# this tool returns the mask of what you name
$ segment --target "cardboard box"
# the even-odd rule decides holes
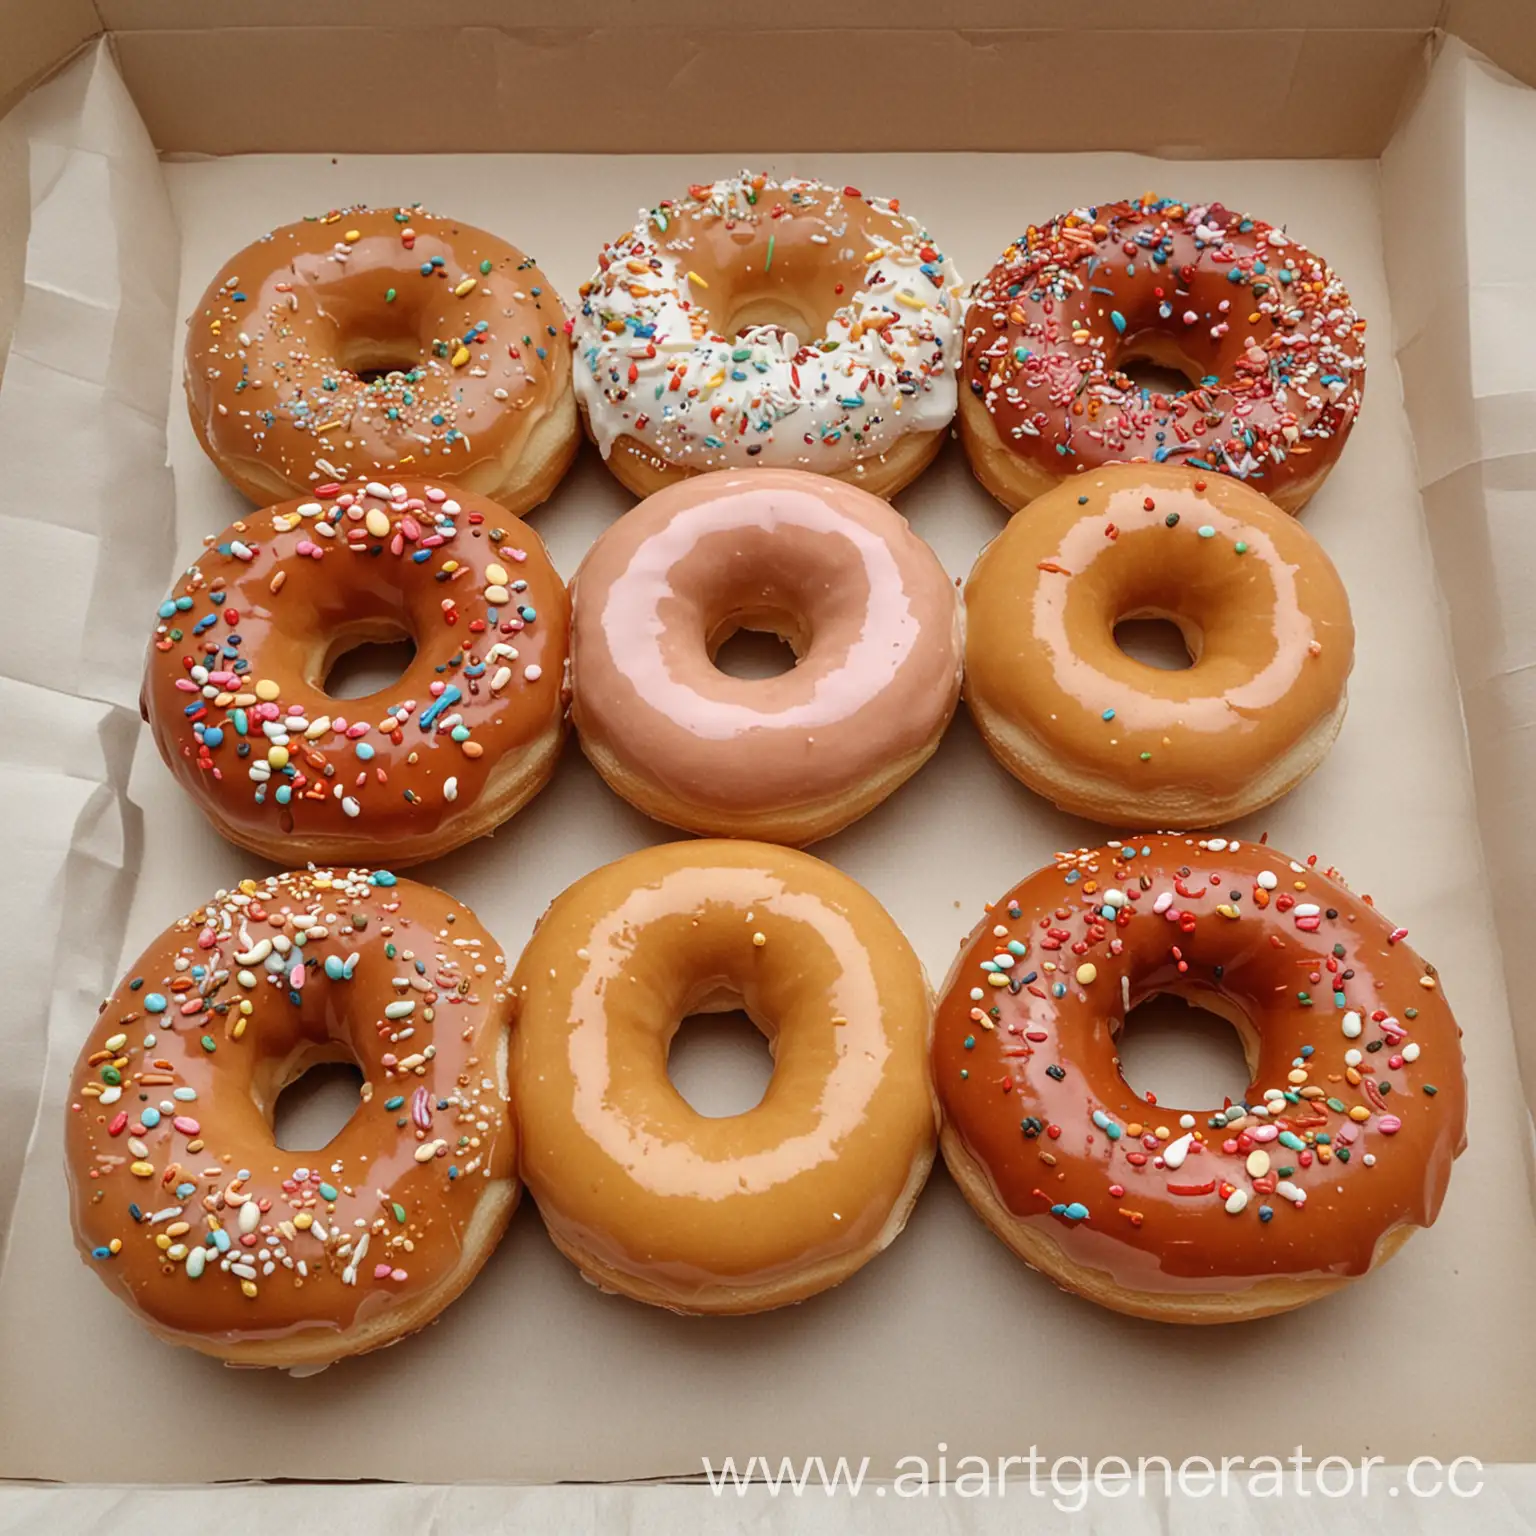
[[[1195,0],[1171,14],[1107,1],[1078,14],[991,0],[885,4],[876,27],[797,0],[745,17],[683,0],[654,16],[589,0],[547,5],[274,3],[230,28],[187,0],[58,0],[0,19],[0,327],[0,650],[8,885],[0,1087],[0,1476],[83,1484],[273,1479],[555,1483],[698,1477],[703,1456],[869,1455],[871,1480],[915,1454],[1167,1455],[1282,1454],[1536,1461],[1536,1306],[1529,1118],[1536,1046],[1525,998],[1535,969],[1521,925],[1532,841],[1529,729],[1536,712],[1536,621],[1527,595],[1536,535],[1536,370],[1522,341],[1536,321],[1536,205],[1525,170],[1536,147],[1536,94],[1465,50],[1461,38],[1536,82],[1536,31],[1525,5],[1425,0],[1298,0],[1286,9]],[[989,1238],[940,1171],[895,1246],[839,1291],[783,1314],[740,1320],[681,1320],[591,1292],[550,1246],[530,1203],[482,1277],[427,1335],[311,1379],[230,1373],[143,1336],[72,1254],[58,1160],[63,1082],[99,999],[154,932],[253,863],[219,841],[170,782],[136,718],[138,672],[152,612],[174,571],[244,506],[197,451],[179,394],[181,320],[223,257],[275,223],[350,201],[427,200],[532,248],[566,298],[638,206],[746,163],[898,193],[975,278],[1022,225],[1080,202],[1157,189],[1239,205],[1290,228],[1339,267],[1371,325],[1366,409],[1333,477],[1304,516],[1348,582],[1361,637],[1349,720],[1333,756],[1299,791],[1240,831],[1337,863],[1437,961],[1467,1034],[1472,1136],[1441,1221],[1378,1275],[1302,1313],[1236,1329],[1187,1332],[1117,1318],[1057,1293]],[[985,901],[1061,847],[1097,838],[1006,779],[962,718],[929,768],[865,822],[816,849],[883,899],[937,977]],[[552,787],[494,839],[421,870],[470,902],[514,954],[547,900],[589,867],[666,834],[612,798],[572,746]],[[953,444],[898,503],[958,578],[1001,522]],[[628,501],[589,448],[536,522],[563,573]],[[147,1522],[166,1507],[145,1496],[119,1512]]]

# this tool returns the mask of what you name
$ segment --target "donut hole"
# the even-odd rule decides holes
[[[1134,355],[1117,361],[1115,366],[1130,382],[1133,387],[1148,394],[1175,397],[1186,393],[1201,381],[1202,374],[1192,365],[1187,366],[1143,355]]]
[[[357,1108],[364,1074],[351,1059],[322,1059],[313,1055],[279,1093],[271,1111],[275,1144],[287,1151],[319,1151],[336,1137]]]
[[[710,634],[707,649],[712,663],[718,671],[741,680],[761,682],[792,671],[809,646],[809,635],[803,622],[788,613],[766,610],[732,614],[716,625]]]
[[[800,307],[782,293],[771,292],[745,296],[735,304],[723,329],[724,334],[738,338],[753,330],[766,329],[793,334],[800,342],[813,341],[820,337],[824,328],[824,322]]]
[[[1116,1031],[1119,1072],[1126,1083],[1146,1103],[1167,1106],[1208,1105],[1218,1107],[1245,1096],[1254,1078],[1256,1036],[1236,1007],[1214,993],[1202,992],[1198,1000],[1160,991],[1134,1005]]]
[[[416,660],[415,641],[403,627],[382,622],[367,633],[335,637],[321,673],[319,685],[328,696],[335,699],[357,699],[383,692],[399,681]]]
[[[1115,624],[1113,632],[1115,643],[1122,653],[1145,666],[1159,670],[1172,671],[1188,669],[1194,665],[1200,651],[1200,635],[1191,622],[1160,614],[1139,613],[1125,616]]]
[[[694,1013],[682,1019],[671,1040],[667,1060],[667,1073],[676,1091],[699,1114],[707,1118],[726,1118],[750,1112],[762,1102],[775,1066],[766,1035],[743,1009]]]
[[[422,360],[421,345],[414,336],[378,337],[356,334],[343,336],[336,345],[335,360],[340,367],[356,376],[365,383],[374,383],[387,378],[392,374],[407,373],[419,366]]]

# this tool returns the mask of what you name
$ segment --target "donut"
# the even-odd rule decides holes
[[[1287,793],[1321,762],[1341,728],[1355,635],[1345,588],[1326,553],[1298,523],[1241,482],[1166,465],[1110,466],[1065,482],[1011,520],[979,557],[966,585],[966,701],[982,735],[998,760],[1022,782],[1070,813],[1113,824],[1145,816],[1172,828],[1211,825],[1242,817]],[[1125,619],[1170,619],[1180,630],[1193,663],[1185,670],[1163,670],[1127,655],[1116,642],[1115,626]]]
[[[958,595],[935,555],[886,502],[854,486],[798,471],[765,469],[693,476],[651,496],[608,528],[591,547],[573,582],[572,659],[573,718],[585,753],[614,790],[651,817],[690,831],[801,844],[831,835],[877,805],[921,766],[935,749],[958,701],[962,656]],[[778,633],[792,645],[798,663],[784,675],[762,679],[736,679],[713,665],[720,645],[741,627]]]
[[[849,1277],[898,1235],[927,1177],[934,1155],[937,1112],[927,1070],[932,998],[921,965],[889,915],[862,887],[810,855],[751,842],[701,841],[649,847],[585,876],[556,899],[539,923],[514,975],[513,1085],[519,1107],[522,1173],[557,1247],[600,1289],[684,1313],[748,1313],[798,1302]],[[711,1119],[693,1110],[666,1074],[669,1044],[685,1015],[744,1008],[767,1039],[776,1063],[763,1102],[741,1115]]]
[[[155,939],[102,1007],[72,1071],[66,1117],[65,1154],[76,1243],[84,1261],[154,1334],[239,1366],[317,1367],[394,1342],[429,1323],[467,1286],[501,1236],[517,1202],[515,1135],[505,1081],[510,1002],[503,953],[467,908],[441,892],[376,869],[286,872],[224,890]],[[273,1107],[284,1088],[318,1062],[353,1061],[363,1073],[359,1104],[331,1142],[315,1152],[285,1151],[273,1141]]]
[[[191,420],[201,445],[226,479],[258,506],[310,493],[321,483],[406,474],[441,476],[520,515],[545,500],[568,468],[580,441],[563,306],[534,260],[491,234],[413,205],[375,210],[355,206],[281,227],[234,255],[214,278],[188,323],[184,379]]]
[[[759,466],[805,469],[853,481],[874,494],[891,497],[920,473],[940,447],[955,410],[961,288],[954,267],[898,202],[812,181],[747,173],[690,188],[684,198],[663,202],[602,251],[572,324],[576,393],[589,430],[614,476],[640,497],[698,471]]]
[[[975,288],[965,320],[959,431],[978,480],[1012,511],[1068,476],[1118,461],[1176,462],[1246,480],[1287,512],[1295,512],[1317,491],[1340,453],[1360,407],[1365,371],[1363,321],[1332,268],[1278,228],[1215,204],[1196,205],[1151,196],[1074,210],[1019,237]],[[1123,370],[1140,359],[1186,374],[1190,388],[1172,395],[1140,386]]]
[[[1061,854],[991,907],[961,949],[937,1009],[933,1061],[943,1112],[942,1146],[949,1169],[982,1220],[1020,1257],[1065,1289],[1117,1311],[1170,1322],[1211,1323],[1259,1317],[1313,1301],[1373,1270],[1439,1214],[1454,1160],[1465,1147],[1466,1099],[1460,1035],[1434,967],[1420,959],[1397,928],[1314,859],[1295,861],[1260,842],[1158,834]],[[1174,994],[1228,1019],[1243,1039],[1252,1087],[1216,1108],[1176,1108],[1134,1093],[1121,1075],[1116,1040],[1128,1011],[1152,994]]]
[[[552,774],[565,733],[568,596],[536,533],[487,499],[431,482],[415,480],[320,485],[310,498],[257,511],[214,538],[158,608],[140,704],[165,763],[216,828],[233,843],[280,863],[364,862],[384,847],[399,868],[447,852],[501,824],[538,791]],[[333,660],[364,642],[413,639],[417,654],[398,681],[363,698],[330,697],[324,689]]]

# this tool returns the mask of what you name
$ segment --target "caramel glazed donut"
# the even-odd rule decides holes
[[[487,500],[426,481],[319,486],[312,497],[258,511],[218,536],[160,604],[140,702],[164,761],[218,830],[236,844],[281,863],[362,861],[386,847],[397,867],[435,857],[497,827],[549,781],[564,738],[569,607],[566,589],[534,531]],[[416,656],[394,685],[361,698],[331,698],[324,685],[334,659],[364,642],[397,639],[404,633],[416,642]]]
[[[798,1302],[847,1278],[897,1237],[926,1179],[935,1153],[936,1107],[928,1074],[931,997],[920,963],[888,914],[862,887],[809,855],[751,842],[703,841],[653,846],[588,875],[559,897],[540,921],[514,975],[513,1076],[519,1107],[523,1173],[556,1245],[600,1288],[682,1313],[747,1313]],[[667,1052],[681,1019],[692,1013],[741,1008],[767,1037],[776,1065],[761,1104],[743,1114],[713,1119],[697,1113],[668,1081]]]
[[[582,411],[612,473],[642,497],[699,470],[765,465],[809,470],[853,481],[873,494],[890,497],[917,476],[937,452],[955,411],[961,287],[952,264],[896,202],[816,182],[744,174],[690,189],[686,198],[662,203],[600,254],[598,272],[581,290],[581,307],[573,322],[576,390]]]
[[[1439,1214],[1454,1160],[1465,1147],[1466,1093],[1459,1033],[1434,970],[1403,942],[1406,936],[1328,872],[1257,843],[1159,834],[1061,855],[993,906],[963,947],[938,1008],[934,1051],[946,1163],[977,1212],[1018,1255],[1066,1289],[1118,1311],[1160,1320],[1205,1323],[1265,1316],[1315,1299],[1370,1271]],[[1115,1039],[1130,1009],[1152,994],[1173,993],[1229,1019],[1243,1038],[1253,1087],[1217,1110],[1174,1108],[1137,1095],[1121,1077]]]
[[[1364,380],[1363,321],[1333,269],[1277,228],[1217,205],[1193,205],[1149,196],[1141,200],[1081,208],[1026,232],[978,284],[966,316],[959,426],[974,471],[988,490],[1013,511],[1071,474],[1117,461],[1175,461],[1248,481],[1289,513],[1313,496],[1337,459],[1359,409]],[[1138,358],[1183,372],[1193,387],[1171,395],[1140,387],[1122,370]]]
[[[514,1132],[506,1088],[508,1005],[505,958],[469,910],[440,892],[377,870],[312,871],[240,882],[156,938],[101,1010],[70,1079],[65,1153],[77,1247],[103,1282],[158,1336],[241,1366],[313,1367],[394,1342],[429,1323],[465,1288],[498,1241],[517,1203]],[[331,1142],[316,1153],[291,1153],[274,1145],[271,1116],[281,1090],[317,1062],[353,1060],[363,1071],[360,1104]]]
[[[958,701],[963,657],[957,593],[936,556],[887,503],[853,486],[796,470],[724,471],[692,478],[657,493],[610,526],[589,550],[573,582],[572,709],[584,751],[614,790],[649,815],[687,830],[800,844],[831,835],[874,807],[920,767],[936,749]],[[718,647],[740,627],[777,632],[793,646],[798,664],[781,676],[740,680],[715,668]]]
[[[318,483],[410,473],[445,477],[519,515],[545,501],[569,466],[580,440],[563,309],[548,280],[530,257],[489,233],[411,206],[389,209],[347,208],[279,228],[234,256],[207,290],[188,324],[184,387],[198,440],[223,475],[258,506],[311,492]]]
[[[1355,634],[1345,588],[1326,554],[1300,524],[1238,481],[1165,465],[1113,466],[1066,481],[1009,522],[978,559],[967,584],[966,699],[989,749],[1016,777],[1066,811],[1109,823],[1146,815],[1175,828],[1209,825],[1242,817],[1287,793],[1323,760],[1343,723]],[[1185,670],[1162,670],[1129,656],[1116,644],[1115,625],[1134,618],[1163,618],[1178,625],[1193,663]]]

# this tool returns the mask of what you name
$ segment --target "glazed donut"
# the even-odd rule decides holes
[[[1460,1034],[1434,971],[1403,942],[1404,936],[1337,877],[1257,843],[1158,834],[1062,855],[992,906],[964,945],[938,1006],[934,1050],[946,1163],[971,1204],[1007,1246],[1062,1287],[1117,1311],[1170,1322],[1207,1323],[1253,1318],[1297,1307],[1365,1275],[1436,1218],[1465,1139],[1466,1103]],[[1230,1020],[1244,1041],[1252,1087],[1217,1109],[1176,1109],[1136,1095],[1121,1076],[1115,1042],[1127,1012],[1152,994],[1176,994]]]
[[[690,831],[802,844],[830,835],[869,811],[919,768],[934,751],[958,701],[961,671],[960,615],[955,590],[935,555],[885,502],[853,486],[797,471],[764,469],[697,476],[660,491],[610,526],[589,550],[573,582],[572,675],[573,715],[585,753],[614,790],[650,816]],[[798,664],[780,677],[746,680],[728,676],[712,664],[720,645],[741,627],[776,632],[793,646]]]
[[[661,204],[603,250],[573,322],[576,390],[582,413],[612,473],[636,495],[645,496],[696,471],[757,466],[801,468],[853,481],[874,494],[890,497],[916,477],[938,451],[955,410],[961,287],[952,265],[897,202],[803,180],[744,174],[690,188],[686,197]]]
[[[503,954],[468,909],[435,889],[368,870],[315,870],[244,881],[173,925],[151,944],[100,1011],[70,1079],[65,1155],[77,1247],[97,1276],[158,1336],[239,1366],[314,1367],[394,1342],[429,1323],[467,1286],[500,1237],[517,1202],[514,1132],[505,1082],[509,1004]],[[283,1089],[317,1062],[355,1061],[364,1076],[358,1108],[329,1144],[313,1153],[285,1151],[273,1142],[273,1108]]]
[[[967,583],[966,700],[987,745],[1012,774],[1068,812],[1108,823],[1146,816],[1173,827],[1211,825],[1244,816],[1286,794],[1323,760],[1342,725],[1355,639],[1344,584],[1324,551],[1297,522],[1238,481],[1164,465],[1112,466],[1065,482],[1012,520],[980,556]],[[1115,626],[1124,619],[1170,619],[1182,633],[1193,664],[1185,671],[1164,671],[1133,658],[1116,644]]]
[[[312,498],[257,511],[215,538],[159,607],[140,704],[167,765],[221,834],[242,847],[281,863],[361,861],[385,847],[398,867],[446,853],[505,821],[548,781],[564,740],[569,609],[566,590],[535,532],[488,500],[424,480],[319,486]],[[331,698],[324,685],[334,659],[360,644],[405,636],[415,641],[416,657],[395,684],[362,698]]]
[[[1364,382],[1364,322],[1332,268],[1277,228],[1214,204],[1194,205],[1151,197],[1074,210],[1018,238],[976,287],[966,318],[959,429],[977,478],[1012,511],[1068,476],[1118,461],[1178,462],[1244,479],[1289,513],[1313,496],[1337,459],[1358,411]],[[1122,370],[1139,358],[1184,373],[1191,388],[1171,396],[1142,388]]]
[[[549,281],[529,257],[491,234],[413,206],[388,209],[347,208],[279,228],[236,254],[214,279],[188,323],[184,382],[192,423],[204,449],[226,478],[258,506],[311,492],[322,482],[406,474],[443,476],[519,515],[545,501],[569,466],[580,440],[563,308]]]
[[[863,888],[809,855],[760,844],[705,841],[652,846],[586,876],[560,895],[540,921],[514,975],[513,1083],[519,1107],[523,1174],[555,1243],[597,1287],[682,1313],[747,1313],[800,1301],[847,1278],[897,1237],[926,1179],[934,1156],[936,1109],[928,1074],[931,996],[921,965],[891,918]],[[667,1050],[681,1020],[692,1013],[741,1007],[764,1034],[775,1057],[774,1075],[759,1106],[727,1119],[695,1112],[667,1079]]]

